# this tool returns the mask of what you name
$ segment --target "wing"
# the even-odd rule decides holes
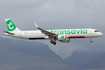
[[[42,33],[46,35],[50,38],[57,38],[59,36],[57,34],[53,33],[50,32],[43,29],[39,27],[38,26],[36,23],[34,23],[37,28],[37,29],[41,30]]]

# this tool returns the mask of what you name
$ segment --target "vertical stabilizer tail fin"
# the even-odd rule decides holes
[[[16,26],[10,19],[11,18],[5,18],[6,23],[8,31],[10,32],[15,31],[19,31],[21,30],[17,27]]]

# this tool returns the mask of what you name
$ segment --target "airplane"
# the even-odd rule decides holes
[[[70,42],[70,39],[77,38],[90,38],[90,43],[92,43],[91,37],[92,38],[98,37],[102,36],[102,34],[100,31],[99,33],[97,29],[86,28],[82,29],[59,29],[45,30],[41,28],[35,23],[34,23],[37,29],[40,29],[38,30],[23,31],[21,30],[9,19],[11,18],[7,18],[5,19],[8,31],[4,31],[4,35],[13,37],[18,38],[31,40],[35,40],[46,39],[50,40],[50,43],[54,45],[56,45],[56,42],[57,40],[63,43],[67,43]]]

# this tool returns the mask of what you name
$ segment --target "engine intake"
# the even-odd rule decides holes
[[[66,39],[66,35],[58,35],[58,40],[65,40]]]
[[[64,43],[71,41],[69,40],[71,39],[68,39],[66,35],[58,35],[58,40]]]

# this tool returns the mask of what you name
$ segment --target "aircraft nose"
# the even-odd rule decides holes
[[[100,36],[104,35],[100,32],[99,35]]]

